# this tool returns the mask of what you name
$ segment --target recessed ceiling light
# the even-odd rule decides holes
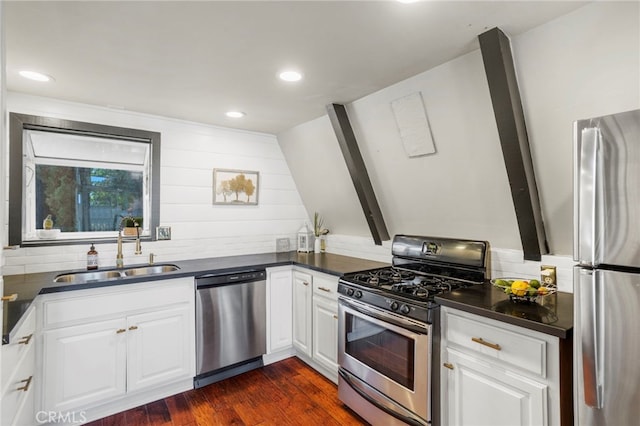
[[[290,71],[284,71],[279,74],[279,78],[284,81],[290,82],[294,82],[298,81],[302,79],[302,75],[300,72],[294,71],[288,70]]]
[[[406,4],[415,3],[419,1],[420,0],[397,0],[398,2]]]
[[[25,78],[30,79],[35,81],[44,82],[52,81],[53,79],[51,76],[41,73],[34,71],[26,70],[24,70],[19,72],[20,75]]]
[[[241,118],[245,116],[245,113],[238,111],[228,111],[227,113],[226,111],[226,116],[232,118]]]

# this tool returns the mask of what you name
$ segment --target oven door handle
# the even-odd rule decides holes
[[[422,323],[401,317],[390,312],[386,312],[357,302],[353,302],[345,298],[339,297],[338,302],[343,305],[361,314],[369,316],[383,322],[389,323],[407,330],[424,335],[428,334],[428,327]]]
[[[367,401],[376,407],[390,415],[412,426],[424,426],[426,422],[418,420],[411,412],[406,411],[406,415],[399,413],[393,409],[386,406],[371,396],[363,389],[362,390],[356,381],[352,380],[352,376],[341,368],[339,371],[340,376],[349,386],[352,389]],[[395,404],[393,405],[397,408],[399,407]]]

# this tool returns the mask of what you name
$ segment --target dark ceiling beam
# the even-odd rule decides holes
[[[525,259],[539,261],[542,254],[549,254],[546,237],[526,126],[509,39],[499,28],[493,28],[478,36],[497,126],[513,200]]]
[[[381,245],[382,242],[390,239],[384,220],[360,151],[344,105],[340,104],[329,104],[326,108],[344,158],[373,238],[376,245]]]

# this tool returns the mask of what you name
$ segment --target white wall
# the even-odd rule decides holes
[[[499,274],[521,272],[536,275],[540,262],[524,262],[518,229],[480,52],[477,50],[349,104],[347,109],[390,234],[400,233],[457,237],[488,240],[496,253],[494,269]],[[572,122],[578,119],[640,108],[640,4],[636,2],[595,2],[523,34],[511,36],[513,54],[519,82],[547,235],[553,256],[543,258],[543,264],[550,260],[566,267],[569,278],[572,249]],[[332,201],[327,201],[326,188],[342,188],[351,182],[343,178],[347,166],[334,164],[339,148],[328,119],[320,118],[279,134],[278,139],[287,159],[296,158],[304,151],[316,153],[314,160],[291,168],[307,210],[323,212],[328,228],[340,235],[330,235],[329,247],[353,253],[379,253],[384,247],[364,248],[373,244],[361,209],[356,199],[346,190],[334,191]],[[416,92],[422,94],[437,151],[435,155],[409,159],[404,153],[390,106],[391,101]],[[352,250],[342,246],[354,236],[361,239]],[[313,177],[300,176],[308,167],[313,170]],[[318,170],[331,170],[319,179]]]
[[[150,252],[156,253],[156,262],[275,251],[275,238],[287,237],[294,249],[296,233],[308,216],[300,198],[288,167],[275,137],[271,135],[240,131],[125,111],[60,101],[9,92],[7,107],[9,111],[161,132],[161,193],[160,224],[172,227],[172,240],[143,243],[143,255],[135,257],[133,243],[124,245],[125,265],[146,262]],[[4,251],[6,258],[5,275],[80,268],[85,268],[88,245],[23,248]],[[251,170],[260,172],[259,206],[213,206],[212,168]],[[116,244],[97,244],[101,266],[115,266]]]

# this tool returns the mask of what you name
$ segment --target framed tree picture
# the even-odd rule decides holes
[[[213,204],[218,205],[258,205],[259,183],[259,172],[255,171],[251,171],[220,169],[213,169]]]

